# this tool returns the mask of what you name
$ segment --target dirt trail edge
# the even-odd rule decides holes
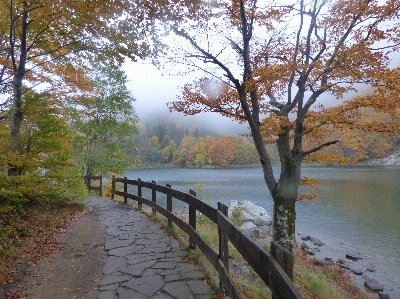
[[[0,291],[0,299],[7,298],[6,294],[16,289],[28,299],[45,298],[71,299],[74,298],[96,299],[99,293],[97,290],[99,281],[102,277],[102,269],[108,254],[103,250],[106,237],[106,233],[100,221],[101,207],[95,204],[89,204],[91,211],[85,214],[81,217],[63,234],[59,238],[63,248],[60,252],[55,253],[51,255],[38,264],[24,269],[20,275],[20,280],[14,283],[4,286],[3,292]]]

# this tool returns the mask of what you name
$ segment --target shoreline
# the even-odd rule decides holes
[[[330,266],[336,264],[351,277],[352,284],[372,298],[379,298],[392,299],[397,297],[390,297],[391,289],[387,287],[388,281],[379,281],[375,274],[383,275],[379,271],[379,266],[374,264],[374,257],[367,257],[363,252],[340,250],[340,248],[331,248],[317,237],[308,234],[296,233],[296,247],[305,252],[309,258],[313,258],[321,264]],[[249,201],[237,202],[239,201],[232,201],[228,204],[231,219],[235,209],[239,210],[245,220],[244,224],[240,228],[243,232],[247,236],[261,246],[270,243],[272,228],[271,217],[265,209],[255,205]],[[264,220],[260,220],[260,217],[264,217]]]

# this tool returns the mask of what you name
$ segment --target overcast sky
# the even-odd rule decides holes
[[[131,91],[136,100],[134,106],[139,118],[144,121],[148,119],[165,115],[181,118],[185,114],[176,112],[170,115],[166,103],[176,100],[176,96],[180,93],[180,88],[186,83],[192,82],[196,75],[190,74],[184,76],[170,75],[166,72],[164,75],[162,70],[158,70],[154,65],[140,62],[134,62],[128,61],[123,65],[123,69],[126,73],[129,81],[127,85]],[[199,124],[211,125],[219,130],[221,134],[227,134],[248,133],[247,125],[240,125],[231,119],[215,113],[203,113],[193,116],[186,116],[184,122],[195,122]]]

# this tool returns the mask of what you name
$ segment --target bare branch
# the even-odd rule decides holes
[[[304,158],[308,155],[312,153],[316,152],[331,145],[335,144],[339,142],[338,140],[334,141],[333,141],[325,143],[308,151],[302,153],[302,158]]]

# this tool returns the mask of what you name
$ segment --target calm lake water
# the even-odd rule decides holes
[[[319,179],[321,196],[305,203],[297,203],[297,233],[319,238],[326,244],[318,257],[330,256],[335,259],[344,258],[346,253],[351,252],[360,253],[364,258],[359,263],[359,267],[363,269],[371,264],[375,266],[376,272],[365,274],[378,280],[384,287],[384,291],[389,294],[391,298],[400,298],[400,167],[360,166],[342,166],[340,167],[304,167],[301,175]],[[255,204],[264,207],[272,216],[273,202],[263,179],[261,168],[198,169],[186,169],[173,168],[169,169],[140,169],[129,170],[125,175],[131,179],[141,178],[144,182],[154,180],[160,185],[171,184],[172,188],[186,192],[190,189],[195,189],[196,183],[204,184],[201,196],[210,201],[212,206],[216,207],[218,202],[227,203],[232,200],[249,200]],[[362,285],[363,281],[361,277],[354,277],[355,282]]]

